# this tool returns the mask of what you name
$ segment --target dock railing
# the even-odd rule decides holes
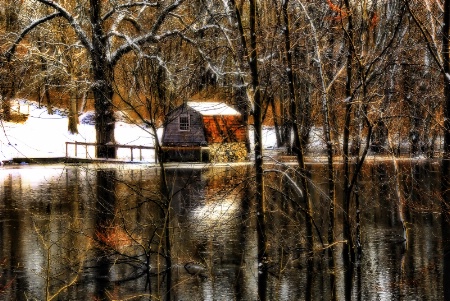
[[[108,147],[113,147],[116,149],[116,153],[119,148],[126,148],[130,149],[130,161],[134,161],[134,156],[133,152],[135,149],[139,150],[139,159],[141,162],[143,158],[142,154],[142,150],[148,150],[155,149],[155,147],[149,146],[135,145],[131,145],[111,144],[113,145],[108,145]],[[94,146],[95,148],[95,152],[93,153],[96,153],[96,147],[100,145],[101,144],[96,143],[80,142],[77,141],[73,142],[66,142],[66,158],[70,157],[69,156],[69,145],[74,145],[74,153],[75,157],[78,157],[78,146],[84,146],[85,148],[86,160],[89,157],[88,146]],[[157,163],[157,157],[156,152],[154,156],[155,163]]]

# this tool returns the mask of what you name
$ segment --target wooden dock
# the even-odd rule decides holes
[[[55,157],[37,158],[21,157],[17,157],[10,160],[6,160],[2,162],[4,165],[15,164],[87,164],[98,163],[121,164],[131,164],[148,163],[150,162],[124,160],[120,159],[93,158],[86,158],[64,157]]]
[[[84,147],[85,151],[85,159],[93,160],[97,160],[98,158],[93,159],[92,156],[88,156],[88,147],[93,145],[94,149],[94,153],[96,153],[96,147],[101,144],[96,143],[92,143],[73,141],[75,142],[66,142],[66,147],[65,151],[66,155],[66,158],[69,158],[69,150],[69,145],[74,145],[74,157],[70,157],[71,158],[78,158],[78,146]],[[121,148],[125,148],[130,150],[130,161],[134,161],[134,150],[139,150],[139,161],[142,161],[143,156],[142,155],[142,150],[155,150],[155,147],[151,146],[134,145],[112,144],[107,147],[115,147],[116,151]],[[155,164],[157,159],[156,152],[155,154]],[[105,159],[108,160],[108,158]]]
[[[71,163],[75,164],[86,163],[84,164],[95,163],[143,163],[143,157],[142,150],[155,150],[155,147],[151,146],[132,145],[113,144],[109,146],[116,148],[116,154],[118,149],[123,148],[131,150],[129,159],[101,158],[96,158],[93,156],[96,152],[96,147],[100,144],[93,143],[73,141],[75,142],[65,142],[65,157],[17,157],[10,160],[6,160],[1,163],[6,165],[11,164],[58,164]],[[69,156],[69,149],[72,144],[74,147],[73,152],[74,156]],[[154,163],[157,163],[157,156],[155,152],[154,157]],[[140,151],[137,155],[133,152],[136,150]],[[84,149],[80,153],[79,146]],[[88,151],[88,147],[92,148]],[[139,162],[135,160],[139,158]]]

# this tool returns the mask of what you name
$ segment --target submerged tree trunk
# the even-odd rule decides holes
[[[115,192],[117,175],[115,170],[111,169],[100,169],[96,171],[96,200],[95,207],[96,211],[95,220],[95,229],[96,239],[99,239],[108,233],[114,220],[117,201]],[[111,267],[111,261],[109,257],[105,255],[105,250],[101,248],[97,248],[96,251],[98,260],[94,275],[95,277],[94,288],[95,286],[94,297],[97,300],[107,300],[109,280],[109,275]]]
[[[323,118],[323,129],[326,146],[327,162],[327,198],[329,203],[328,212],[328,244],[329,268],[334,271],[335,265],[333,250],[334,250],[333,246],[335,238],[335,188],[333,158],[334,154],[331,133],[330,111],[327,90],[327,82],[322,61],[322,56],[320,47],[319,36],[314,23],[310,16],[306,7],[300,2],[301,7],[309,23],[312,30],[312,35],[314,43],[314,49],[315,59],[317,62],[320,81],[321,93],[322,93],[320,101],[321,103],[321,111]],[[333,301],[335,297],[335,289],[333,286]],[[335,281],[333,277],[332,282]]]
[[[268,274],[267,264],[268,262],[266,228],[266,211],[264,185],[263,154],[262,149],[262,97],[260,87],[257,54],[257,0],[249,0],[249,22],[250,32],[249,30],[250,42],[248,47],[247,42],[244,32],[244,29],[240,9],[235,1],[231,0],[230,3],[235,13],[240,37],[241,45],[244,54],[247,58],[250,71],[251,85],[254,95],[253,102],[254,136],[255,170],[256,186],[255,199],[257,215],[257,243],[258,253],[257,257],[258,265],[258,292],[259,300],[263,301],[267,299],[266,294]]]
[[[354,50],[352,43],[354,42],[353,35],[353,19],[350,10],[350,5],[348,0],[344,0],[345,9],[348,11],[347,29],[343,28],[346,46],[347,50],[345,96],[346,100],[345,105],[345,111],[343,135],[343,171],[344,175],[343,184],[343,238],[345,242],[342,249],[342,255],[344,270],[345,299],[350,300],[351,296],[353,272],[352,262],[351,258],[354,254],[353,247],[354,247],[351,233],[350,210],[351,193],[350,182],[351,182],[350,175],[350,156],[351,152],[349,147],[350,141],[350,129],[351,127],[353,103],[352,90],[353,66]]]
[[[155,142],[156,154],[158,157],[158,161],[160,169],[161,192],[161,196],[163,200],[163,204],[162,209],[165,217],[164,226],[164,233],[163,238],[165,242],[164,245],[165,251],[164,253],[166,261],[166,283],[167,283],[165,295],[165,300],[169,301],[171,300],[172,270],[172,254],[171,231],[170,232],[171,226],[172,196],[167,179],[166,170],[164,164],[162,147],[159,142],[159,138],[157,134],[157,129],[154,122],[150,124],[151,128],[155,138]],[[162,247],[163,243],[159,243],[160,247]]]
[[[408,247],[407,226],[406,222],[405,211],[405,202],[406,202],[401,186],[401,174],[399,169],[398,162],[396,157],[392,155],[393,164],[394,166],[395,188],[395,193],[397,197],[398,205],[398,211],[399,221],[401,222],[402,226],[402,239],[404,239],[405,243],[405,251]]]
[[[352,46],[353,40],[353,20],[351,14],[348,15],[348,28],[346,29],[345,38],[347,45],[346,79],[345,94],[346,99],[344,123],[343,146],[343,167],[344,175],[343,184],[344,188],[343,201],[343,238],[346,242],[343,247],[343,254],[344,264],[347,269],[349,266],[349,258],[352,247],[353,249],[353,244],[351,234],[350,215],[350,201],[351,197],[350,182],[350,149],[349,151],[350,137],[351,118],[352,110],[352,98],[351,87],[353,75],[353,59],[354,55]],[[350,10],[350,5],[348,0],[344,1],[346,10]]]
[[[266,295],[268,274],[268,261],[266,229],[266,210],[264,186],[263,154],[262,149],[262,97],[260,87],[259,78],[257,50],[257,0],[250,0],[249,14],[250,28],[249,64],[251,76],[252,86],[254,94],[254,142],[256,185],[256,189],[255,198],[257,214],[257,228],[258,262],[259,269],[258,276],[258,293],[259,299],[263,301],[267,299]]]
[[[302,187],[304,192],[304,205],[307,212],[305,219],[306,221],[306,229],[308,246],[308,250],[312,252],[314,242],[312,232],[313,227],[311,214],[310,201],[307,182],[308,172],[305,167],[305,156],[304,158],[305,151],[304,138],[299,128],[298,120],[291,120],[294,133],[294,152],[296,155],[300,170]],[[287,67],[287,74],[289,91],[290,111],[290,116],[298,116],[298,108],[294,82],[292,56],[289,22],[288,9],[289,0],[285,0],[283,4],[283,17],[284,25],[285,47]],[[299,120],[305,120],[301,116]],[[303,112],[304,114],[308,114],[307,112]]]
[[[443,266],[444,272],[443,278],[444,300],[450,300],[450,77],[450,56],[449,52],[450,42],[450,0],[445,0],[444,5],[443,36],[443,50],[442,52],[444,68],[444,117],[444,145],[441,175],[442,216],[442,228],[443,250]]]
[[[254,119],[254,141],[255,145],[254,149],[255,157],[256,185],[256,196],[257,214],[258,254],[258,262],[260,266],[260,273],[258,279],[258,288],[260,300],[266,300],[266,285],[268,273],[267,268],[267,249],[266,226],[266,211],[264,187],[263,168],[262,135],[262,115],[261,104],[262,104],[258,81],[253,80],[254,84],[256,84],[255,102]],[[257,72],[257,67],[255,62],[253,69]]]

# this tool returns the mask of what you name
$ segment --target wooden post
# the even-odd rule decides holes
[[[68,142],[64,143],[66,144],[66,151],[65,149],[66,153],[65,157],[68,158]]]
[[[77,157],[77,142],[76,140],[74,144],[75,146],[75,157]]]
[[[139,148],[140,154],[140,161],[142,161],[142,147]]]
[[[130,147],[131,155],[131,161],[133,161],[133,147]]]

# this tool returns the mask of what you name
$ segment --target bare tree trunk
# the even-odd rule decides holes
[[[15,94],[16,90],[15,83],[16,79],[14,77],[15,71],[13,67],[11,62],[6,61],[4,65],[2,66],[4,69],[1,75],[0,81],[1,93],[1,99],[2,119],[6,121],[11,121],[11,101]],[[18,29],[19,24],[18,19],[18,8],[13,1],[9,0],[2,5],[5,5],[5,32],[9,34],[9,33],[14,32]]]
[[[47,105],[47,113],[50,115],[54,114],[53,113],[52,106],[51,102],[50,89],[48,82],[49,82],[48,76],[45,76],[44,81],[44,89],[45,97]]]
[[[6,62],[3,66],[4,69],[2,73],[0,78],[1,82],[0,81],[1,93],[1,99],[2,119],[5,121],[11,121],[11,99],[14,97],[16,88],[13,77],[14,77],[14,73],[13,68],[11,62]]]
[[[244,85],[242,77],[239,74],[238,83],[239,88],[238,86],[235,96],[236,105],[237,105],[239,111],[242,115],[243,123],[246,128],[246,133],[248,133],[249,123],[249,104],[246,93],[246,89],[242,86]],[[245,145],[248,153],[249,152],[251,151],[250,143],[250,139],[248,135],[249,134],[246,134],[245,141]]]
[[[11,99],[15,93],[14,94],[15,86],[14,88],[14,84],[11,80],[10,87],[3,87],[2,90],[1,100],[2,104],[1,106],[2,110],[2,119],[5,121],[10,121],[11,119]],[[8,81],[5,81],[4,84],[8,85]]]
[[[113,90],[112,86],[105,77],[100,73],[104,73],[100,70],[98,70],[96,80],[97,85],[94,86],[93,90],[95,102],[95,118],[96,140],[98,145],[97,148],[97,158],[116,158],[116,151],[115,147],[108,146],[115,143],[114,134],[115,120],[112,102]]]
[[[236,93],[236,102],[237,106],[243,117],[243,122],[246,128],[247,128],[246,133],[248,132],[249,124],[250,108],[249,101],[247,93],[247,89],[244,85],[244,77],[240,74],[236,76],[236,78],[238,87]],[[241,44],[238,50],[238,60],[240,64],[248,57],[248,53],[247,44],[244,33],[244,30],[241,17],[240,9],[236,6],[235,1],[231,1],[234,10],[238,28]],[[247,151],[249,152],[251,151],[250,144],[250,138],[247,134],[245,139],[245,143]]]
[[[68,127],[68,131],[73,134],[77,134],[78,132],[78,122],[79,124],[78,115],[78,92],[75,86],[75,91],[73,91],[69,101],[69,106]]]
[[[90,0],[90,18],[92,26],[92,31],[93,49],[91,53],[94,79],[93,91],[95,102],[95,122],[97,146],[96,155],[99,158],[116,158],[116,148],[108,145],[115,144],[114,132],[115,124],[115,120],[112,101],[113,93],[113,70],[112,66],[106,59],[106,48],[104,36],[104,31],[101,22],[101,2],[94,0]]]
[[[48,68],[48,64],[47,59],[43,56],[42,55],[40,59],[41,63],[41,70],[43,74],[42,85],[41,83],[42,91],[40,88],[39,102],[41,105],[41,100],[45,98],[46,102],[46,106],[48,114],[52,116],[53,112],[51,105],[50,87],[49,82],[50,82],[49,77],[47,73]],[[45,42],[38,42],[38,48],[40,52],[45,52],[45,48],[43,44]]]
[[[277,147],[281,147],[282,145],[282,139],[280,131],[280,126],[278,120],[274,97],[271,97],[269,101],[270,101],[271,108],[273,117],[275,132],[277,144]]]
[[[89,91],[88,93],[88,91],[84,91],[81,98],[81,103],[80,108],[78,113],[80,114],[86,110],[87,100]]]

